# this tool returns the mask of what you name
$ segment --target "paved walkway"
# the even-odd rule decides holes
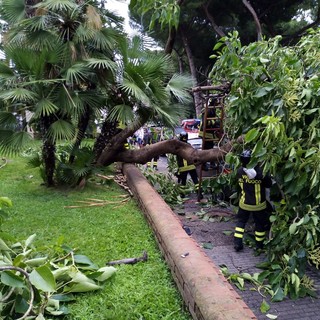
[[[237,273],[246,272],[252,274],[263,270],[256,268],[257,264],[265,260],[265,255],[255,256],[253,250],[246,245],[242,252],[235,252],[233,248],[233,240],[231,232],[234,230],[234,218],[227,221],[217,222],[203,221],[194,213],[205,210],[210,211],[210,205],[205,209],[203,205],[196,203],[196,197],[194,194],[186,203],[173,209],[184,225],[191,234],[190,236],[201,246],[206,254],[218,268],[222,266],[227,267],[230,273]],[[281,302],[271,302],[268,295],[263,296],[263,291],[259,292],[246,283],[244,292],[240,290],[234,285],[232,285],[235,290],[259,320],[269,319],[276,315],[276,320],[320,320],[320,299],[316,299],[309,297],[292,300],[288,298]],[[320,297],[320,271],[310,268],[307,273],[314,281],[317,292]],[[158,162],[160,172],[166,172],[166,157],[161,157]],[[260,312],[260,306],[264,300],[269,304],[270,310],[266,313]]]

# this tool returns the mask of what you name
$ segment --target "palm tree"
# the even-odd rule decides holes
[[[30,5],[30,1],[18,6],[18,1],[4,0],[1,6],[1,15],[7,23],[6,30],[3,36],[5,59],[1,64],[3,71],[0,75],[2,86],[0,97],[6,108],[0,115],[7,135],[3,136],[2,151],[16,151],[13,147],[20,149],[29,140],[25,131],[17,133],[14,127],[8,128],[6,121],[13,110],[20,113],[25,110],[35,112],[32,121],[38,124],[42,140],[42,154],[46,184],[50,186],[54,184],[55,156],[55,146],[57,141],[63,139],[75,139],[73,152],[78,148],[92,114],[104,106],[106,97],[101,91],[100,84],[107,88],[108,78],[112,79],[116,66],[112,59],[116,42],[121,41],[121,35],[116,29],[104,24],[105,12],[97,7],[93,1],[82,2],[78,1],[34,1],[34,5]]]
[[[103,113],[106,117],[102,132],[95,144],[95,162],[100,165],[112,164],[112,155],[122,148],[124,141],[147,121],[156,119],[166,125],[174,125],[178,116],[182,114],[181,108],[174,105],[172,101],[185,102],[189,97],[187,91],[192,85],[188,76],[174,74],[174,68],[169,57],[162,54],[143,50],[143,42],[137,38],[129,42],[119,28],[113,24],[118,21],[92,0],[84,2],[75,0],[51,0],[41,1],[3,0],[0,7],[0,15],[7,23],[3,37],[5,60],[0,63],[0,99],[1,107],[0,117],[1,143],[0,152],[17,152],[27,145],[31,138],[24,128],[18,127],[12,112],[23,113],[26,109],[33,112],[32,122],[37,125],[42,141],[42,149],[40,161],[43,165],[43,176],[47,186],[55,185],[56,163],[56,145],[58,141],[65,140],[73,142],[69,152],[68,161],[71,165],[77,156],[81,142],[88,127],[88,123]],[[120,132],[115,129],[118,121],[126,123],[128,127]],[[89,171],[81,171],[81,175],[86,175]]]
[[[113,162],[113,155],[122,147],[125,140],[144,124],[148,122],[160,123],[167,127],[174,127],[177,123],[178,119],[184,116],[187,112],[185,104],[191,101],[191,96],[188,91],[192,87],[193,83],[190,76],[176,73],[171,57],[162,53],[143,49],[144,47],[144,39],[140,37],[135,37],[119,46],[120,54],[121,52],[118,71],[116,79],[116,86],[117,94],[113,96],[113,104],[109,108],[108,114],[101,133],[96,142],[96,160],[99,165],[107,165]],[[110,132],[115,132],[115,124],[119,121],[126,123],[126,128],[117,134],[110,134]]]

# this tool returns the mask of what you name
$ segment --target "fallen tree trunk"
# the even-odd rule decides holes
[[[206,162],[217,161],[223,160],[226,154],[232,150],[234,142],[229,142],[220,147],[217,147],[213,149],[205,150],[198,150],[193,148],[190,144],[174,139],[163,141],[150,145],[144,147],[140,149],[124,150],[116,150],[114,147],[110,146],[108,152],[104,152],[102,156],[99,159],[97,165],[102,166],[106,166],[112,163],[117,162],[130,163],[145,164],[153,158],[162,154],[171,154],[178,155],[196,165],[199,165]],[[241,136],[236,142],[242,142]]]

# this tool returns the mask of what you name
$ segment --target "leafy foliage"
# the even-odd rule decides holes
[[[0,270],[1,274],[0,287],[2,293],[1,302],[0,315],[9,318],[15,318],[22,314],[25,317],[32,313],[34,319],[36,314],[38,319],[44,319],[45,314],[56,316],[67,314],[68,310],[64,304],[75,299],[72,293],[86,292],[98,290],[102,288],[105,281],[111,277],[117,270],[112,266],[99,268],[85,255],[78,254],[72,249],[60,243],[47,250],[48,255],[41,254],[39,249],[34,246],[34,242],[36,234],[30,236],[24,241],[13,243],[3,240],[3,234],[0,243],[0,249],[1,253],[0,260]],[[5,197],[0,197],[0,206],[1,225],[6,214],[4,209],[12,206],[11,200]],[[6,238],[10,238],[7,234]]]
[[[318,182],[320,172],[319,149],[319,139],[320,103],[319,90],[320,82],[318,77],[319,67],[318,50],[320,29],[304,37],[293,47],[284,47],[280,45],[281,36],[265,41],[257,42],[243,47],[236,32],[221,40],[220,52],[213,56],[218,59],[211,73],[212,77],[232,81],[232,88],[226,103],[228,116],[226,125],[229,135],[233,138],[243,134],[245,140],[244,147],[253,149],[253,159],[249,165],[253,166],[260,161],[264,166],[264,170],[272,173],[275,182],[273,190],[276,212],[271,216],[272,234],[269,243],[270,250],[269,254],[270,270],[267,276],[274,291],[283,293],[282,298],[288,294],[293,298],[306,295],[306,289],[302,282],[309,254],[319,247],[319,210],[320,186]]]

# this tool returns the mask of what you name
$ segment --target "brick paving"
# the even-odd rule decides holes
[[[180,219],[183,225],[191,231],[191,237],[201,246],[205,253],[217,267],[226,266],[230,273],[235,273],[246,272],[252,274],[262,271],[255,266],[266,259],[265,255],[254,256],[254,250],[246,245],[242,252],[235,252],[233,248],[233,235],[229,233],[234,230],[234,219],[220,222],[200,221],[194,213],[203,209],[203,205],[196,203],[196,195],[191,195],[190,200],[183,205],[172,209]],[[232,286],[255,315],[258,320],[271,319],[267,315],[276,316],[276,320],[320,320],[320,299],[309,297],[301,298],[297,300],[292,300],[288,298],[280,302],[271,302],[268,295],[263,296],[263,292],[260,293],[246,282],[245,290],[239,290],[233,283]],[[320,295],[320,271],[309,267],[307,273],[314,282],[318,295]],[[166,157],[161,157],[158,162],[160,172],[166,171]],[[264,299],[269,304],[270,308],[267,313],[262,313],[259,308]],[[210,243],[210,249],[205,249],[205,244]],[[223,234],[227,231],[229,231],[228,235]]]

